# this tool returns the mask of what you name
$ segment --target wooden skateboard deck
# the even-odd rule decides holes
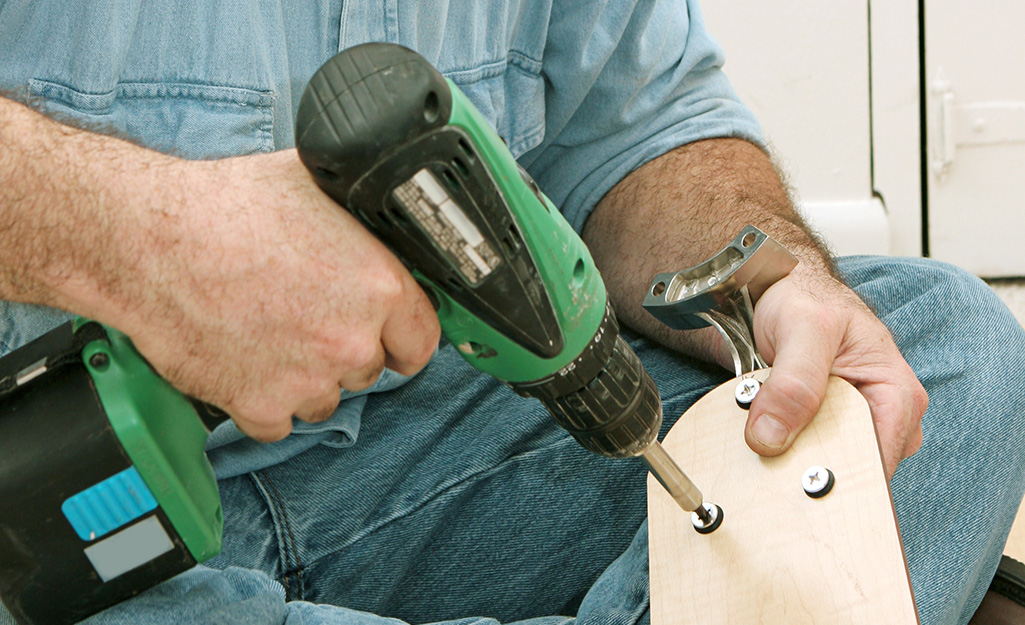
[[[704,397],[679,419],[662,444],[701,489],[706,499],[724,510],[723,525],[709,535],[697,534],[689,518],[650,475],[648,482],[651,617],[653,625],[849,624],[916,625],[918,621],[895,515],[867,403],[850,384],[833,376],[821,411],[784,455],[774,458],[759,457],[746,446],[743,433],[748,412],[737,405],[734,395],[737,380],[726,383]],[[803,490],[802,475],[813,465],[825,466],[835,475],[835,485],[826,496],[814,500]],[[754,373],[759,380],[767,379],[770,369]]]

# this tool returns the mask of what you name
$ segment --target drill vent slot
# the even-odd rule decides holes
[[[409,225],[409,219],[404,211],[395,200],[393,196],[389,196],[388,208],[398,224],[403,225]]]
[[[453,190],[458,190],[461,185],[448,167],[442,170],[442,175],[449,187]]]
[[[467,156],[468,160],[472,163],[475,159],[475,154],[472,148],[469,144],[464,138],[459,138],[458,144],[463,153]]]
[[[459,174],[463,179],[469,178],[469,171],[465,163],[458,157],[454,157],[451,162],[452,166]]]

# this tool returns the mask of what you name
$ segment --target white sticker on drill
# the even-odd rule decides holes
[[[469,219],[463,211],[451,198],[430,172],[426,169],[421,169],[413,178],[433,205],[436,206],[469,245],[474,247],[480,244],[484,239],[480,232]]]
[[[483,242],[484,238],[457,204],[453,200],[449,199],[439,204],[439,209],[452,226],[454,226],[469,246],[474,247]],[[490,271],[490,267],[486,270]]]
[[[470,259],[480,270],[485,275],[491,271],[490,267],[486,263],[482,257],[472,247],[468,245],[463,248],[465,252]]]
[[[451,198],[439,183],[427,169],[422,169],[413,176],[413,180],[418,184],[427,198],[433,205],[438,206],[446,200]]]
[[[140,566],[173,549],[173,544],[156,516],[150,516],[144,520],[125,529],[85,549],[85,553],[104,583]]]
[[[438,180],[428,169],[421,169],[412,178],[395,188],[393,195],[413,220],[470,284],[475,284],[488,275],[503,261],[459,204],[455,201]]]

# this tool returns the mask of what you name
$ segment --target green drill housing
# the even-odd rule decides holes
[[[518,393],[540,399],[559,422],[590,450],[615,457],[636,455],[657,436],[662,407],[656,389],[634,353],[622,339],[604,285],[585,244],[529,176],[465,95],[419,54],[394,44],[370,43],[345,50],[328,61],[315,73],[300,101],[295,134],[299,155],[318,185],[401,258],[435,304],[444,335],[474,367],[507,383]]]
[[[223,520],[216,482],[203,450],[208,433],[191,402],[154,372],[122,333],[80,318],[54,330],[0,359],[0,500],[7,502],[0,513],[0,598],[20,624],[75,623],[216,555],[220,551]]]

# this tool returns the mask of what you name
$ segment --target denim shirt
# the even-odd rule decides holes
[[[390,41],[415,49],[458,85],[507,142],[513,153],[578,231],[603,195],[630,171],[677,146],[705,138],[732,136],[761,142],[760,129],[750,112],[740,103],[721,70],[723,54],[706,31],[695,0],[499,0],[418,2],[414,0],[205,0],[181,2],[147,0],[0,0],[0,90],[54,117],[187,158],[210,159],[292,147],[295,109],[307,80],[326,59],[343,48],[369,41]],[[218,477],[237,475],[277,463],[320,443],[340,447],[355,443],[365,393],[347,393],[332,419],[315,425],[296,421],[293,436],[265,446],[244,438],[230,422],[218,427],[207,446]],[[368,392],[386,391],[405,379],[388,370]]]

